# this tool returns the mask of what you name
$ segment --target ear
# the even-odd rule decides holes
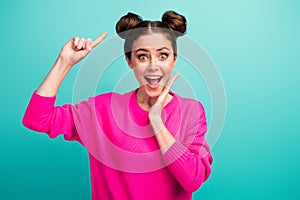
[[[177,56],[178,55],[174,56],[174,61],[173,59],[172,67],[175,67],[177,60]]]
[[[126,61],[129,67],[132,69],[133,67],[131,60],[126,56],[124,57],[126,57]]]

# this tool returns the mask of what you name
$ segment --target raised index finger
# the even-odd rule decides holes
[[[100,44],[102,40],[107,36],[108,32],[106,32],[102,33],[94,42],[93,40],[91,47],[93,48],[99,44],[99,42]]]
[[[171,87],[176,79],[177,79],[179,75],[177,72],[168,84],[167,84],[162,92],[158,98],[156,103],[160,104],[164,104],[163,103],[169,92]]]
[[[168,89],[169,91],[172,86],[175,80],[178,78],[179,74],[177,72],[172,79],[166,86]]]

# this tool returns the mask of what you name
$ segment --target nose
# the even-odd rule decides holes
[[[157,59],[153,57],[151,57],[148,68],[150,70],[157,71],[159,68],[159,64]]]

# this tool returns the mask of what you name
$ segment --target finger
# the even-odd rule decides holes
[[[78,44],[76,48],[77,50],[81,50],[83,46],[85,39],[84,38],[80,38]]]
[[[105,32],[103,33],[93,42],[92,43],[91,47],[92,45],[92,49],[93,48],[99,44],[99,42],[100,44],[102,40],[107,36],[108,32]]]
[[[171,88],[171,87],[175,81],[179,76],[179,75],[180,74],[176,73],[169,83],[166,85],[164,89],[160,95],[157,100],[157,103],[162,104],[163,104],[163,103],[165,100],[167,96],[168,95]]]
[[[77,46],[78,45],[79,39],[80,38],[76,37],[74,39],[74,45]]]
[[[176,73],[172,79],[167,85],[166,87],[170,90],[170,89],[175,81],[179,76],[179,73]]]
[[[85,40],[83,45],[83,49],[88,50],[86,51],[91,51],[92,48],[91,47],[92,40],[93,39],[89,38]]]
[[[169,92],[173,84],[178,77],[179,75],[177,72],[174,76],[165,87],[163,91],[163,95],[165,95],[166,96]]]
[[[87,45],[87,48],[90,52],[92,49],[92,40],[90,40]]]

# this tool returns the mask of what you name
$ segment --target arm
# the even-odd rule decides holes
[[[174,137],[164,125],[161,117],[161,113],[164,102],[172,84],[178,76],[175,75],[171,82],[166,87],[162,93],[158,98],[156,103],[153,105],[149,111],[149,119],[154,131],[162,153],[162,157],[171,172],[186,191],[191,192],[195,192],[209,176],[211,172],[211,166],[213,159],[211,155],[209,147],[205,139],[205,134],[207,130],[207,126],[204,108],[200,103],[198,103],[200,115],[197,119],[189,122],[191,131],[191,133],[184,133],[185,136],[184,141],[176,141]]]
[[[170,137],[172,137],[171,141],[171,145],[167,145],[166,149],[162,151],[162,158],[165,162],[171,172],[186,191],[193,192],[197,190],[201,185],[209,176],[211,172],[211,166],[213,159],[210,153],[210,149],[205,139],[205,134],[207,130],[207,125],[205,116],[204,109],[200,109],[203,111],[199,119],[195,120],[191,125],[190,130],[197,130],[196,133],[185,133],[185,137],[184,141],[176,141],[169,131],[164,127],[161,132],[156,136],[162,138],[158,140],[166,140]]]
[[[31,98],[24,115],[22,122],[24,126],[32,130],[39,132],[43,132],[48,134],[50,138],[54,138],[63,133],[66,140],[74,140],[78,139],[76,129],[73,121],[72,110],[72,105],[68,104],[61,106],[54,106],[55,101],[57,96],[49,97],[45,97],[38,94],[37,95],[37,91],[34,91]]]
[[[54,65],[38,89],[33,93],[22,120],[23,125],[32,130],[42,132],[48,133],[51,138],[56,137],[58,134],[63,133],[66,139],[72,140],[77,139],[77,136],[72,114],[72,105],[68,104],[61,106],[54,106],[57,92],[62,81],[73,66],[82,59],[90,52],[92,48],[99,44],[103,40],[107,34],[107,32],[105,32],[93,42],[89,39],[85,40],[84,38],[79,39],[78,37],[73,38],[66,43],[62,49]]]
[[[40,86],[37,90],[37,94],[42,96],[51,97],[55,96],[58,90],[61,83],[64,79],[67,74],[73,66],[85,57],[86,57],[88,53],[106,37],[107,33],[105,31],[102,35],[97,38],[93,43],[91,39],[87,39],[75,37],[71,39],[65,44],[60,53],[54,65]]]

